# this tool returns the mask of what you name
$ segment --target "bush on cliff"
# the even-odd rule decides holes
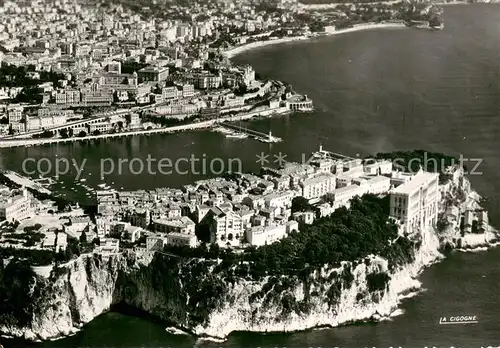
[[[27,263],[13,258],[4,268],[3,262],[0,262],[0,323],[4,325],[15,325],[20,327],[25,326],[31,322],[32,314],[37,312],[38,299],[40,298],[40,288],[35,285],[35,274]]]
[[[366,278],[367,280],[367,285],[368,289],[370,292],[381,291],[385,290],[387,286],[390,279],[389,275],[387,273],[383,272],[381,273],[374,273],[368,274]]]

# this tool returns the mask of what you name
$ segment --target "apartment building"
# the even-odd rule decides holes
[[[438,184],[439,174],[426,172],[421,170],[410,179],[410,180],[390,191],[390,216],[403,225],[404,232],[409,232],[415,229],[431,226],[436,224],[438,215],[438,205],[439,195]]]
[[[219,88],[222,83],[222,79],[220,76],[211,74],[207,72],[203,72],[201,73],[195,73],[187,76],[186,81],[190,84],[192,84],[195,88],[200,89],[206,89],[210,88],[213,89]]]
[[[25,125],[23,117],[23,112],[24,108],[20,106],[9,106],[7,109],[7,115],[9,123],[9,127],[11,127],[13,131],[18,132],[24,132],[25,130]]]
[[[390,178],[385,176],[374,176],[376,177],[369,178],[362,186],[366,188],[366,193],[369,193],[377,195],[378,194],[387,193],[389,190],[391,186],[390,182]]]
[[[181,86],[182,96],[184,98],[193,96],[195,94],[194,85],[192,84],[185,84]]]
[[[94,123],[89,125],[89,133],[91,134],[97,131],[101,133],[105,133],[111,130],[112,129],[112,125],[108,122],[97,122],[99,123]]]
[[[138,73],[138,77],[144,81],[148,81],[159,82],[164,81],[168,78],[169,74],[169,68],[167,67],[157,67],[149,66],[139,70]]]
[[[286,191],[284,192],[271,193],[263,197],[265,202],[265,206],[268,208],[276,208],[287,207],[285,208],[291,207],[293,198],[295,197],[295,192],[293,191]]]
[[[255,226],[251,228],[246,231],[246,236],[247,242],[251,245],[257,246],[268,245],[278,241],[282,239],[288,235],[292,230],[298,231],[298,223],[295,221],[289,221],[284,224],[275,225],[259,226]]]
[[[302,196],[307,199],[319,198],[334,190],[336,183],[336,178],[334,174],[328,173],[322,173],[314,177],[303,180],[300,184],[302,191]]]
[[[57,93],[55,96],[55,103],[59,105],[77,105],[80,103],[81,99],[81,94],[80,90],[76,90],[68,89]]]
[[[350,185],[339,188],[330,193],[329,195],[332,199],[334,203],[334,207],[337,208],[344,206],[348,206],[351,199],[357,196],[360,196],[367,192],[366,188],[353,184],[355,185]]]
[[[150,235],[146,237],[146,249],[149,251],[157,251],[162,250],[165,245],[167,244],[167,240],[164,234],[160,233],[155,233],[157,234]]]
[[[178,97],[178,91],[177,87],[173,86],[169,87],[166,87],[162,89],[162,95],[165,101],[166,100],[173,99],[177,99]]]
[[[23,189],[22,194],[13,196],[7,196],[0,197],[0,220],[15,221],[20,221],[24,219],[28,218],[34,213],[33,209],[31,205],[31,200],[26,189]]]
[[[195,233],[195,224],[188,216],[182,216],[177,218],[171,219],[157,219],[153,221],[154,230],[158,232],[167,233],[181,233],[185,234],[194,235]]]
[[[178,233],[174,232],[175,233],[170,233],[166,235],[166,241],[167,245],[185,246],[192,247],[194,247],[193,248],[197,246],[197,237],[193,234]]]
[[[73,116],[74,112],[71,110],[64,110],[48,108],[38,109],[38,116],[26,116],[26,130],[29,131],[37,130],[54,127],[66,124],[69,117]]]
[[[109,106],[111,105],[113,101],[113,97],[112,93],[101,91],[88,91],[83,93],[82,92],[82,96],[81,103],[86,106]]]

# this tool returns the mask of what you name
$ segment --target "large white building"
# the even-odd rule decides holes
[[[26,189],[23,189],[23,193],[19,195],[7,197],[0,197],[0,220],[15,221],[20,221],[27,218],[31,217],[33,213],[33,209],[31,205],[31,200]]]
[[[294,230],[298,231],[298,223],[295,221],[289,221],[285,224],[279,225],[255,226],[251,228],[246,231],[246,236],[248,243],[255,246],[259,246],[271,244],[278,241],[286,236]]]
[[[154,229],[158,232],[169,233],[181,233],[185,234],[194,235],[195,233],[195,224],[189,217],[185,216],[180,216],[182,217],[171,219],[161,219],[153,220]]]
[[[355,184],[339,188],[330,193],[329,195],[333,200],[333,204],[334,208],[338,208],[344,206],[349,206],[349,201],[357,196],[361,196],[367,192],[366,187],[362,187]]]
[[[366,189],[366,193],[377,194],[387,193],[389,190],[391,185],[390,182],[390,178],[385,176],[374,176],[376,177],[369,178],[363,185]]]
[[[336,181],[335,175],[328,173],[323,173],[319,175],[312,178],[307,179],[301,182],[300,186],[302,187],[302,196],[307,199],[319,198],[334,190],[335,189]]]
[[[438,211],[439,191],[438,186],[439,174],[426,172],[421,170],[410,179],[410,180],[391,190],[390,195],[390,216],[402,224],[404,231],[409,232],[415,229],[431,226],[436,224],[438,216]]]
[[[291,207],[293,198],[295,197],[295,192],[293,191],[286,191],[284,192],[277,192],[269,194],[263,197],[265,202],[265,206],[268,208],[283,208],[281,207],[287,208]]]
[[[170,245],[184,246],[195,247],[197,246],[197,237],[194,235],[182,233],[170,233],[166,235],[167,244]]]

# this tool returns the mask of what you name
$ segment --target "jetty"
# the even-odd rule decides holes
[[[226,122],[218,122],[217,125],[219,127],[228,129],[243,134],[245,134],[253,138],[262,142],[271,143],[280,142],[283,140],[280,138],[272,135],[270,130],[268,134],[258,131],[245,127],[243,127]]]

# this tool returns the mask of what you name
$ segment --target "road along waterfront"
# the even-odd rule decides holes
[[[277,108],[272,108],[260,111],[251,112],[234,116],[227,116],[209,120],[176,126],[123,132],[108,134],[95,135],[82,137],[37,139],[22,139],[0,140],[0,148],[19,147],[38,145],[72,142],[86,140],[100,139],[122,137],[149,134],[169,133],[210,128],[220,122],[227,122],[247,120],[256,117],[266,117],[274,115],[281,115],[289,113],[291,111],[286,107],[279,107]]]

